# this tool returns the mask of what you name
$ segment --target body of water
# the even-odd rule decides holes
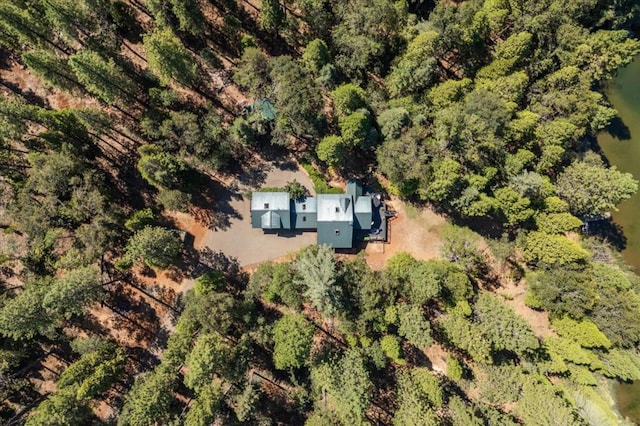
[[[609,100],[619,113],[620,119],[615,121],[608,132],[602,132],[598,137],[599,144],[608,160],[620,170],[632,173],[636,179],[640,179],[640,56],[633,63],[620,71],[618,76],[608,86],[606,92]],[[632,197],[621,204],[618,212],[613,213],[614,222],[622,227],[623,234],[626,239],[626,246],[622,253],[626,262],[631,265],[640,273],[640,191]]]
[[[619,113],[620,120],[616,120],[607,132],[602,132],[598,137],[599,144],[608,160],[620,170],[632,173],[636,179],[640,179],[640,56],[634,62],[619,72],[618,76],[607,87],[607,96],[609,100]],[[626,241],[625,248],[622,253],[623,257],[627,263],[633,266],[636,271],[640,274],[640,191],[619,206],[619,211],[613,213],[614,222],[621,227]],[[640,381],[636,381],[630,384],[621,384],[616,387],[616,397],[618,408],[622,414],[632,419],[635,423],[640,424]]]

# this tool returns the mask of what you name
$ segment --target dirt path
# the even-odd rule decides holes
[[[505,303],[513,309],[518,314],[524,318],[530,324],[535,335],[540,338],[544,338],[555,334],[551,329],[548,314],[542,311],[537,311],[525,305],[526,289],[524,279],[518,284],[504,280],[501,287],[495,293],[506,296]]]

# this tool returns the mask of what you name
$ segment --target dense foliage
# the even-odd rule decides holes
[[[7,0],[0,2],[0,398],[0,424],[295,424],[494,425],[617,424],[625,422],[609,407],[606,380],[640,380],[640,282],[605,241],[579,234],[584,221],[603,218],[638,190],[638,181],[602,159],[593,137],[617,117],[600,88],[639,53],[640,6],[630,0],[537,1],[265,0],[261,2],[182,0]],[[311,246],[282,261],[261,263],[248,277],[234,260],[206,249],[196,250],[174,226],[180,211],[216,230],[229,226],[228,199],[265,173],[252,168],[257,157],[293,158],[305,167],[317,193],[343,192],[327,183],[350,175],[375,176],[387,193],[445,212],[450,221],[467,223],[480,232],[450,224],[440,231],[440,259],[419,260],[400,252],[373,271],[362,256],[338,256],[327,246]],[[294,179],[285,186],[295,200],[307,195],[308,189]],[[176,290],[163,283],[178,277],[189,284]],[[518,296],[501,286],[518,284]],[[532,314],[549,321],[531,324]]]

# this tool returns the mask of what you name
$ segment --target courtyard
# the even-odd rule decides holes
[[[316,232],[265,233],[260,229],[253,229],[251,225],[249,192],[265,187],[282,187],[294,179],[304,186],[313,194],[313,186],[307,174],[296,163],[289,161],[280,163],[265,163],[263,167],[264,177],[257,186],[255,182],[247,183],[240,181],[233,183],[235,195],[229,199],[227,208],[233,209],[234,214],[229,217],[227,224],[223,227],[213,226],[205,232],[201,239],[196,238],[195,245],[202,247],[207,247],[215,251],[221,251],[228,256],[237,258],[240,265],[244,267],[269,260],[275,259],[297,251],[316,242]]]

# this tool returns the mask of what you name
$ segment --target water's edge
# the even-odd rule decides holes
[[[627,67],[620,71],[617,77],[607,85],[606,90],[607,98],[619,113],[620,120],[616,120],[608,130],[598,135],[598,143],[604,154],[612,166],[616,166],[619,170],[632,173],[636,179],[640,179],[640,55]],[[618,212],[614,212],[613,217],[614,222],[622,228],[620,235],[624,235],[625,248],[622,253],[625,262],[634,267],[636,271],[640,273],[640,222],[638,215],[640,211],[640,192],[620,205]],[[619,384],[614,387],[614,394],[618,411],[640,425],[640,380],[629,384]]]

